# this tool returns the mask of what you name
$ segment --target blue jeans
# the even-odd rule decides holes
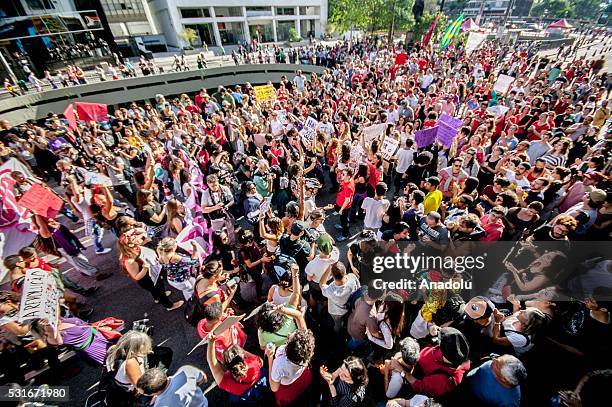
[[[92,225],[92,233],[93,241],[95,249],[96,252],[100,252],[104,250],[105,249],[102,243],[102,239],[104,234],[104,230],[96,223],[98,222],[93,222]]]
[[[367,343],[368,340],[366,339],[362,340],[358,340],[351,337],[348,342],[347,346],[348,346],[349,351],[353,351],[356,349],[357,349],[366,343]]]

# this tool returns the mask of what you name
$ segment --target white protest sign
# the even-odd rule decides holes
[[[236,316],[232,315],[225,318],[212,332],[213,335],[218,336],[222,334],[227,330],[244,318],[244,314]],[[193,347],[187,355],[188,356],[197,348],[202,345],[206,344],[211,333],[209,332],[200,342]]]
[[[386,129],[388,124],[385,123],[373,125],[363,129],[363,140],[365,145],[367,146],[371,145],[373,141],[377,138],[381,136]]]
[[[144,246],[141,246],[140,258],[148,265],[149,269],[149,275],[154,284],[156,284],[162,269],[162,266],[157,257],[155,251]]]
[[[112,186],[112,182],[110,178],[109,177],[99,173],[87,171],[85,179],[85,184],[88,185]]]
[[[259,210],[261,214],[265,214],[269,211],[271,203],[271,197],[265,197],[261,202],[259,208]]]
[[[465,46],[465,51],[468,55],[472,52],[478,49],[485,40],[487,36],[485,33],[470,32]]]
[[[510,86],[515,79],[515,78],[507,75],[501,74],[500,74],[495,84],[493,89],[499,94],[504,94],[509,90]]]
[[[276,110],[275,112],[277,113],[279,122],[284,125],[287,125],[288,123],[287,116],[287,112],[284,110]]]
[[[384,140],[380,150],[382,155],[384,159],[389,160],[394,156],[396,151],[397,151],[399,145],[399,141],[396,139],[392,137],[386,137]]]
[[[509,108],[505,106],[499,105],[495,105],[497,106],[492,106],[487,108],[487,112],[489,112],[493,114],[496,118],[501,116],[505,114],[505,113],[509,111]]]
[[[305,122],[303,127],[299,133],[305,141],[311,144],[311,147],[315,139],[316,135],[316,130],[318,126],[318,121],[313,118],[309,116]]]
[[[23,286],[19,314],[19,322],[22,323],[29,320],[36,319],[44,319],[48,320],[54,332],[57,332],[57,328],[59,319],[59,300],[63,296],[61,292],[58,288],[54,277],[49,272],[36,268],[27,270]]]

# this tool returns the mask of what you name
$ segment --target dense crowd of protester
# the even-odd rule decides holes
[[[608,252],[584,265],[582,272],[560,273],[583,242],[611,240],[612,208],[610,169],[612,131],[608,130],[610,77],[591,59],[555,60],[489,41],[468,56],[462,47],[410,46],[405,63],[394,65],[399,50],[376,38],[284,53],[279,47],[253,53],[256,63],[304,60],[327,67],[324,73],[281,78],[273,101],[258,101],[251,83],[170,97],[158,95],[153,102],[132,103],[114,111],[108,122],[80,122],[74,131],[53,112],[43,121],[14,125],[0,121],[0,160],[19,159],[34,175],[12,172],[16,197],[36,184],[57,183],[69,216],[81,221],[96,250],[169,312],[161,323],[174,324],[185,318],[206,344],[201,366],[182,366],[168,377],[168,360],[146,333],[131,330],[118,338],[86,322],[89,312],[68,291],[95,296],[96,284],[110,277],[82,253],[84,248],[64,217],[31,216],[36,242],[4,258],[12,289],[0,295],[1,367],[15,366],[39,351],[53,364],[52,349],[64,345],[104,366],[109,405],[207,406],[201,384],[215,381],[224,404],[258,406],[326,405],[453,406],[579,405],[599,406],[611,383],[609,311],[611,261]],[[496,280],[487,293],[472,298],[453,289],[383,290],[370,282],[372,248],[421,245],[438,252],[505,240],[527,254],[526,264],[504,261],[505,270],[486,270]],[[28,268],[39,268],[55,274],[64,294],[62,316],[55,332],[46,320],[19,322],[19,295]],[[414,133],[439,125],[443,114],[462,120],[451,146],[437,140],[419,146]],[[56,255],[93,281],[89,289],[78,285],[42,258]],[[419,271],[432,282],[457,279],[456,269],[424,269]],[[116,237],[118,260],[102,242],[105,231]],[[493,88],[500,74],[515,78],[505,93]],[[24,381],[20,369],[4,369],[5,380]],[[568,300],[567,289],[581,284],[584,297]],[[310,117],[317,122],[313,138],[303,131]],[[228,325],[236,315],[253,313],[255,317]],[[557,242],[559,250],[545,251],[539,242]],[[398,146],[389,154],[383,147],[387,138]],[[254,61],[237,50],[236,63]],[[378,124],[382,131],[371,139],[368,131]]]

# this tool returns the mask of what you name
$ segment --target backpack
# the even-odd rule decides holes
[[[363,285],[358,289],[351,294],[347,300],[344,306],[344,308],[348,311],[347,315],[354,311],[356,303],[358,299],[363,297],[367,291],[368,286],[367,285]]]

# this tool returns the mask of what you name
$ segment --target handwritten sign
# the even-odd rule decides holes
[[[438,126],[414,132],[416,144],[420,148],[428,146],[434,143],[437,134]]]
[[[58,288],[54,277],[49,272],[36,268],[27,270],[23,287],[19,312],[19,322],[22,323],[34,319],[43,319],[48,320],[54,332],[56,332],[59,319],[59,300],[63,295]]]
[[[46,218],[50,218],[54,217],[58,214],[64,203],[62,199],[50,190],[38,184],[33,184],[28,191],[25,192],[23,196],[19,199],[18,204],[34,213]]]
[[[107,176],[100,173],[87,171],[85,178],[85,184],[88,185],[112,186],[112,182],[110,178]]]
[[[399,145],[399,141],[397,139],[390,137],[386,137],[384,140],[380,150],[382,155],[384,159],[389,160],[394,156],[396,151],[397,151]]]
[[[309,116],[305,122],[303,127],[299,133],[305,141],[311,144],[311,146],[314,141],[316,136],[316,130],[319,124],[317,120]]]
[[[256,100],[261,103],[269,101],[272,101],[276,99],[276,91],[273,85],[269,84],[267,85],[257,86],[253,87],[254,92]]]
[[[265,214],[270,210],[271,204],[271,197],[265,197],[261,202],[259,207],[260,213]]]
[[[496,81],[493,89],[499,94],[505,94],[508,90],[510,86],[515,79],[515,78],[507,75],[501,74],[500,74]]]
[[[287,112],[284,110],[276,110],[275,112],[277,113],[278,119],[281,124],[286,125],[288,124],[287,116]]]

